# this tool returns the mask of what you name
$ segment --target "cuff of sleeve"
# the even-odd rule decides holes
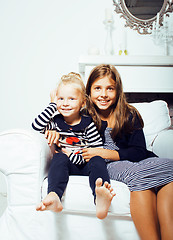
[[[58,105],[54,102],[50,102],[49,104],[55,106],[56,106]]]
[[[54,108],[55,112],[57,109],[57,104],[53,102],[49,103],[50,106]]]
[[[119,155],[120,160],[128,160],[127,156],[126,151],[122,150],[124,149],[120,149],[116,151],[120,154]]]

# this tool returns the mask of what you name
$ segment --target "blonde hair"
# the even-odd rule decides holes
[[[80,74],[73,72],[68,73],[67,75],[63,75],[61,78],[60,82],[58,83],[57,92],[58,90],[61,85],[65,85],[70,84],[68,85],[73,85],[73,87],[80,91],[82,98],[83,101],[87,100],[86,99],[86,89],[84,83]]]

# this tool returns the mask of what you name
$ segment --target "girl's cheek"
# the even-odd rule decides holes
[[[57,107],[58,110],[60,108],[60,104],[58,104]]]
[[[97,92],[92,92],[91,96],[91,100],[93,98],[95,98],[99,96],[99,93]]]

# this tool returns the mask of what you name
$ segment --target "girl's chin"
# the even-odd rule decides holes
[[[98,103],[94,103],[95,106],[98,111],[106,111],[110,109],[111,108],[110,104],[103,104],[105,105],[101,104],[99,103],[101,102],[96,102]]]
[[[105,110],[109,108],[111,106],[108,104],[102,104],[98,103],[97,106],[97,107],[101,109],[105,109]]]

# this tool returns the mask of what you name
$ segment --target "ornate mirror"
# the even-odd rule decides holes
[[[130,28],[138,31],[138,33],[143,34],[151,34],[153,25],[153,22],[155,22],[157,18],[157,13],[159,13],[159,24],[162,25],[164,13],[165,14],[169,17],[169,13],[173,12],[173,0],[121,0],[113,0],[113,3],[115,7],[115,12],[121,15],[126,21],[125,27],[130,27]]]

